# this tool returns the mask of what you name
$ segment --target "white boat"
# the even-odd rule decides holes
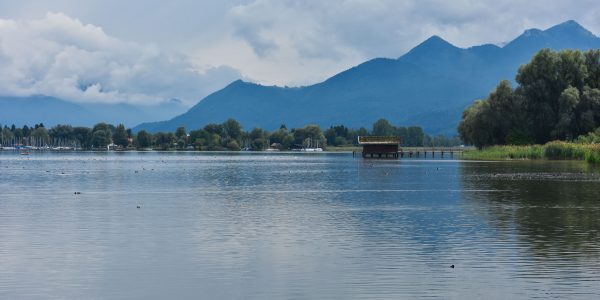
[[[312,147],[312,138],[309,138],[308,141],[308,146],[304,148],[303,148],[299,151],[310,152],[322,152],[323,150],[323,149],[319,147],[319,142],[320,141],[316,140],[316,147]]]

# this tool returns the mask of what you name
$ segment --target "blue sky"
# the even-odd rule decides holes
[[[600,5],[595,1],[510,1],[506,0],[486,1],[464,0],[447,1],[351,0],[342,1],[242,0],[215,1],[97,0],[78,1],[56,0],[26,0],[16,1],[0,0],[0,95],[17,95],[44,94],[75,101],[153,103],[172,98],[179,98],[189,105],[238,78],[269,85],[305,85],[321,81],[334,74],[374,57],[398,57],[431,35],[438,35],[460,47],[489,43],[501,44],[514,38],[528,28],[546,28],[572,18],[594,33],[600,33]]]

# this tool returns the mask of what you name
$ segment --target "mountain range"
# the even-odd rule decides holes
[[[247,129],[258,127],[270,130],[278,128],[283,124],[290,128],[299,127],[309,124],[317,124],[326,128],[332,125],[342,124],[352,128],[367,127],[380,118],[385,118],[396,125],[418,125],[431,134],[454,135],[463,110],[476,99],[485,97],[501,80],[506,79],[513,81],[519,66],[528,62],[535,53],[543,48],[558,49],[586,49],[600,48],[600,39],[575,21],[568,21],[544,30],[530,29],[502,47],[490,44],[465,48],[456,47],[438,36],[431,37],[397,59],[375,58],[340,73],[320,83],[304,87],[288,87],[264,86],[239,80],[206,97],[185,113],[166,121],[139,124],[133,130],[164,131],[173,131],[181,125],[189,129],[200,128],[209,123],[221,123],[230,117],[236,119]]]
[[[133,130],[164,131],[173,131],[181,125],[190,130],[201,128],[208,123],[221,123],[229,118],[237,119],[247,131],[257,126],[271,131],[284,124],[289,128],[295,128],[310,124],[317,124],[324,128],[334,125],[342,124],[352,128],[367,127],[380,118],[385,118],[394,124],[404,126],[419,125],[429,134],[455,135],[462,111],[476,99],[485,97],[502,79],[514,80],[518,67],[522,64],[527,63],[536,52],[543,48],[558,49],[589,49],[600,48],[600,39],[575,21],[568,21],[544,30],[530,29],[503,46],[489,44],[460,49],[438,36],[433,36],[398,58],[375,58],[335,75],[321,83],[303,87],[288,87],[266,86],[238,80],[204,98],[188,110],[177,99],[151,106],[137,106],[126,104],[81,104],[46,96],[16,97],[0,97],[0,121],[1,125],[43,123],[47,126],[62,124],[89,126],[101,121],[115,124],[122,123],[129,127],[138,124]],[[150,122],[172,118],[166,121]]]
[[[121,103],[75,103],[52,97],[36,95],[28,97],[14,97],[0,96],[0,125],[9,127],[13,124],[19,127],[26,125],[31,125],[42,123],[47,127],[59,124],[67,124],[75,126],[91,126],[100,122],[104,122],[116,125],[122,123],[129,127],[137,124],[180,114],[186,111],[186,107],[177,99],[171,99],[155,105],[136,105]]]

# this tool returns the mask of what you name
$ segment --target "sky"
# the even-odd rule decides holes
[[[437,35],[461,48],[488,43],[502,45],[530,28],[544,29],[568,20],[574,20],[596,34],[600,34],[600,7],[595,0],[564,1],[468,0],[443,1],[439,0],[194,0],[51,0],[0,0],[0,96],[25,96],[41,94],[78,102],[125,102],[135,104],[152,104],[175,98],[190,106],[211,93],[238,79],[266,85],[299,86],[317,83],[337,73],[375,57],[399,57],[432,35]]]

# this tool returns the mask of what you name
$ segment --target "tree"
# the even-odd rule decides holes
[[[59,124],[49,129],[48,133],[52,139],[61,140],[59,141],[69,142],[75,140],[73,127],[69,125],[63,125]],[[36,124],[36,129],[40,128],[44,128]]]
[[[202,148],[207,146],[206,142],[208,138],[209,134],[208,132],[202,129],[200,130],[195,130],[190,132],[189,138],[189,142],[193,145],[195,149],[201,150],[205,150]]]
[[[232,139],[238,141],[240,140],[242,133],[242,128],[240,124],[240,123],[233,119],[227,119],[222,125],[224,136],[230,139]]]
[[[30,128],[26,125],[24,125],[22,129],[23,136],[26,137],[30,136]]]
[[[251,150],[256,151],[260,151],[265,149],[270,145],[267,145],[266,137],[266,133],[263,129],[259,128],[255,128],[249,133],[250,145]]]
[[[328,146],[329,145],[334,145],[336,146],[343,145],[347,144],[347,138],[351,138],[349,134],[349,129],[343,125],[338,125],[336,126],[332,126],[328,129],[326,130],[324,134],[326,138]]]
[[[74,128],[73,129],[73,136],[75,140],[81,147],[86,148],[91,148],[92,131],[90,128],[84,127],[76,127]]]
[[[294,138],[292,134],[288,132],[287,128],[284,127],[271,133],[268,137],[271,143],[278,143],[282,145],[282,148],[289,149],[292,145],[294,141]]]
[[[579,98],[579,91],[575,88],[571,86],[565,89],[559,98],[559,118],[552,135],[554,138],[561,139],[567,139],[571,140],[574,138],[573,134],[577,133],[576,115],[576,109],[580,102]]]
[[[489,102],[482,100],[477,100],[475,103],[463,111],[462,115],[462,119],[458,126],[458,130],[461,138],[466,143],[474,145],[480,149],[484,146],[492,144],[491,129],[490,131],[485,116],[487,113]]]
[[[114,144],[122,147],[125,148],[128,146],[129,142],[128,136],[124,125],[123,124],[119,124],[115,129],[114,133],[112,136],[113,142]]]
[[[600,56],[599,49],[586,52],[567,50],[555,52],[545,48],[536,54],[529,63],[520,67],[515,78],[519,85],[514,91],[508,81],[502,81],[485,100],[476,102],[464,111],[458,129],[461,138],[468,143],[472,143],[478,147],[497,144],[526,144],[537,143],[542,144],[554,139],[570,140],[592,130],[600,125]]]
[[[596,88],[591,88],[587,86],[583,88],[583,92],[581,95],[579,105],[577,109],[578,115],[578,132],[582,132],[584,133],[593,131],[600,123],[600,89]]]
[[[395,127],[390,124],[388,120],[382,118],[382,119],[377,120],[373,125],[373,129],[371,133],[372,135],[379,136],[393,136],[395,132]]]
[[[91,143],[92,147],[99,148],[106,148],[111,142],[111,135],[109,130],[97,130],[92,132]]]
[[[152,135],[145,131],[146,130],[142,130],[137,133],[137,139],[136,137],[137,143],[137,147],[142,149],[145,148],[150,148],[152,144]]]
[[[227,145],[227,149],[231,151],[239,151],[241,149],[239,145],[236,140],[230,140]]]
[[[40,128],[34,129],[31,133],[31,137],[32,137],[37,141],[39,141],[43,143],[43,144],[47,144],[49,140],[49,136],[48,131],[47,129],[43,127],[38,127]]]
[[[421,127],[413,126],[407,128],[407,140],[405,145],[415,147],[419,147],[423,146],[423,142],[425,134],[424,133]]]
[[[216,124],[213,123],[205,125],[204,130],[208,132],[208,133],[221,135],[221,134],[223,131],[223,126],[219,124]]]
[[[318,143],[320,147],[324,147],[326,144],[326,139],[321,129],[318,125],[307,125],[305,127],[293,130],[294,144],[302,144],[307,147],[308,142],[312,143],[313,148]]]
[[[177,141],[177,145],[178,149],[182,149],[185,148],[188,143],[188,139],[185,127],[178,127],[176,130],[175,134]]]
[[[179,127],[176,129],[175,136],[178,138],[176,139],[180,139],[188,136],[186,132],[185,127]]]
[[[14,138],[14,134],[13,133],[8,127],[5,127],[1,129],[1,134],[0,145],[4,146],[11,145]]]

